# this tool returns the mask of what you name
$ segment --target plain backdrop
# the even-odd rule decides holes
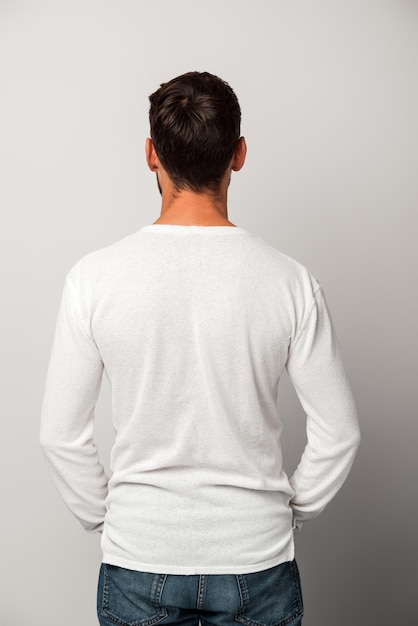
[[[101,557],[99,535],[88,535],[63,505],[50,478],[38,443],[40,411],[56,316],[65,274],[81,256],[118,240],[159,218],[160,195],[144,160],[144,142],[148,132],[148,95],[172,77],[191,70],[211,71],[229,82],[240,98],[248,155],[244,169],[232,177],[228,215],[232,222],[253,232],[307,266],[324,287],[358,406],[363,439],[353,469],[341,491],[320,517],[306,524],[297,539],[296,552],[301,573],[305,605],[304,626],[356,626],[412,624],[416,616],[418,479],[417,376],[417,308],[418,6],[414,0],[187,1],[81,0],[4,0],[0,2],[1,352],[1,576],[0,623],[5,626],[94,626],[97,578]],[[305,416],[287,379],[281,385],[286,471],[293,471],[305,443]],[[113,435],[110,423],[110,394],[105,378],[97,406],[97,441],[106,468]]]

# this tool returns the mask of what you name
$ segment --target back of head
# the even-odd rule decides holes
[[[209,191],[216,192],[232,158],[240,135],[241,112],[237,97],[231,87],[220,78],[206,72],[189,72],[162,84],[158,90],[149,97],[150,103],[149,117],[151,138],[158,158],[177,189],[188,189],[196,192]]]

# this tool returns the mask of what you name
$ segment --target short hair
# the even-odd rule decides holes
[[[241,111],[237,97],[228,83],[218,77],[207,72],[187,72],[162,84],[158,90],[149,96],[150,106],[149,114],[151,139],[158,157],[177,190],[186,189],[201,193],[205,189],[216,192],[232,158],[240,135]]]

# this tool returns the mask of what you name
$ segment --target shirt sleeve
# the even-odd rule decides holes
[[[294,492],[294,496],[290,503],[294,513],[293,529],[298,531],[306,520],[317,517],[340,489],[348,475],[355,457],[360,441],[360,433],[357,412],[352,392],[344,368],[340,349],[323,291],[320,284],[314,293],[314,302],[303,327],[290,344],[286,369],[303,408],[307,415],[307,443],[298,465],[289,482]]]
[[[75,288],[69,276],[67,275],[62,293],[46,379],[41,415],[40,442],[55,483],[62,498],[69,509],[88,532],[99,532],[103,530],[108,479],[100,462],[97,449],[93,441],[93,425],[95,406],[100,390],[104,366],[96,344],[87,323],[81,316]]]

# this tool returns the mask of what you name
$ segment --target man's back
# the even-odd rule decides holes
[[[59,486],[68,505],[88,530],[102,532],[103,562],[137,570],[178,574],[258,572],[295,558],[292,527],[318,514],[337,491],[347,475],[357,447],[358,430],[356,412],[321,287],[306,268],[247,230],[232,226],[186,226],[174,224],[151,224],[118,242],[83,257],[67,274],[48,377],[43,416],[44,442],[54,442],[49,454],[53,464],[61,466]],[[307,413],[310,443],[291,482],[283,471],[280,442],[281,424],[278,412],[278,383],[286,368]],[[91,440],[93,415],[103,370],[110,381],[116,438],[111,457],[112,475],[108,484],[103,472],[98,470],[97,454]],[[71,414],[84,415],[84,423],[73,423]],[[58,426],[54,418],[58,410],[63,414]],[[83,380],[91,382],[83,391]]]
[[[89,532],[102,532],[103,559],[98,579],[97,612],[100,625],[157,623],[210,626],[253,623],[302,625],[303,601],[292,535],[305,521],[319,514],[338,491],[350,470],[360,440],[356,409],[321,286],[305,267],[228,219],[227,193],[233,172],[242,170],[248,149],[241,133],[241,109],[236,95],[227,82],[207,72],[189,72],[162,84],[149,98],[150,135],[145,142],[146,159],[161,195],[161,214],[157,221],[116,243],[86,255],[71,268],[66,277],[49,366],[41,418],[41,443],[64,501]],[[282,427],[277,409],[279,378],[286,368],[307,415],[307,444],[294,475],[289,480],[283,470],[280,437]],[[110,381],[116,438],[111,455],[112,477],[106,477],[93,440],[94,411],[104,371]]]

